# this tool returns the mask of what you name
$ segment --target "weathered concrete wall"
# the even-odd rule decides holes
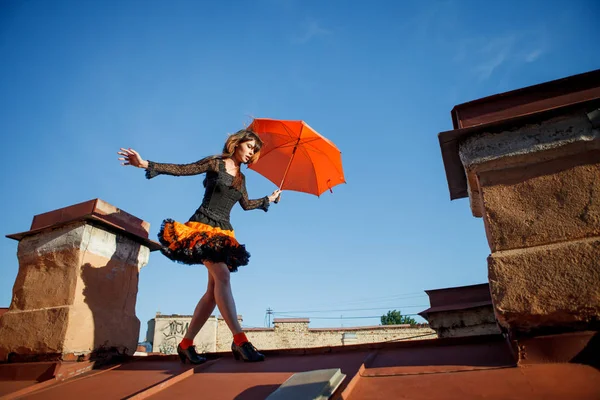
[[[215,340],[216,344],[216,351],[225,351],[231,349],[231,344],[233,341],[233,336],[225,321],[222,317],[219,317],[218,320],[216,338]],[[238,322],[242,325],[243,320],[242,316],[238,315]]]
[[[460,146],[460,154],[467,173],[473,215],[483,216],[488,240],[492,253],[487,260],[491,293],[498,321],[501,325],[515,332],[562,328],[572,329],[597,327],[600,320],[600,132],[593,126],[583,111],[497,133],[482,133],[467,140]]]
[[[491,305],[486,307],[480,307],[472,309],[429,313],[427,319],[430,325],[437,333],[439,338],[452,337],[471,336],[489,334],[497,334],[501,333],[495,319],[494,311]]]
[[[133,354],[137,346],[140,324],[135,314],[139,270],[147,263],[150,250],[126,236],[113,233],[91,224],[81,221],[55,229],[49,229],[23,239],[18,247],[19,271],[14,285],[12,302],[8,312],[0,318],[0,358],[4,359],[9,353],[14,352],[20,355],[53,354],[65,357],[83,355],[110,348],[122,353]]]
[[[257,348],[262,349],[308,348],[315,347],[338,346],[353,344],[374,343],[401,340],[415,340],[432,339],[437,337],[435,331],[427,327],[415,327],[394,325],[353,328],[308,329],[307,325],[296,324],[296,326],[283,329],[259,330],[251,329],[246,332],[248,337]],[[344,334],[354,334],[352,339],[344,341]]]
[[[511,168],[517,168],[517,172],[537,165],[537,169],[544,169],[544,162],[579,155],[595,149],[600,149],[600,134],[598,130],[593,128],[585,113],[581,112],[570,115],[558,117],[535,124],[531,124],[502,132],[498,133],[483,133],[470,137],[461,144],[459,152],[467,177],[469,197],[473,214],[478,217],[483,217],[483,202],[479,179],[482,172],[489,171],[504,171]]]
[[[542,245],[600,236],[600,152],[548,161],[541,165],[531,166],[525,169],[514,168],[479,173],[479,180],[486,210],[484,220],[488,234],[488,241],[493,252],[522,248],[529,248]],[[581,164],[587,160],[590,164]]]
[[[258,349],[268,350],[273,349],[304,348],[330,346],[338,346],[350,344],[373,343],[406,339],[411,340],[422,340],[436,337],[436,332],[426,326],[411,327],[407,325],[376,326],[351,328],[309,329],[309,322],[275,322],[274,328],[253,328],[244,330],[248,338]],[[187,330],[191,316],[157,316],[153,347],[153,351],[169,354],[173,354],[177,345]],[[209,352],[225,352],[230,351],[232,336],[223,319],[211,317],[200,333],[194,341],[198,351]],[[237,318],[242,321],[241,315]]]
[[[584,329],[590,328],[589,323],[598,323],[600,319],[600,238],[593,238],[524,249],[496,252],[489,257],[489,274],[492,291],[500,323],[506,326],[519,327],[520,330],[529,330],[541,327],[580,327]]]
[[[155,319],[153,343],[153,352],[159,352],[165,354],[176,354],[176,348],[187,332],[191,320],[191,316],[168,315],[168,316],[157,315]],[[194,344],[198,352],[216,352],[217,325],[217,317],[211,316],[194,339]]]

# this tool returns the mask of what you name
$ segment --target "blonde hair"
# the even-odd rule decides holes
[[[254,140],[255,142],[254,153],[250,159],[247,164],[249,165],[257,162],[260,156],[260,150],[263,145],[263,143],[256,133],[251,130],[247,129],[242,129],[235,133],[230,135],[225,143],[223,148],[222,157],[225,158],[232,157],[237,147],[238,146],[243,143]]]

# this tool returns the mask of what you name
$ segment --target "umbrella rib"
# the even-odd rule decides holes
[[[289,138],[291,142],[285,143],[285,145],[274,147],[270,149],[266,152],[261,154],[261,158],[264,157],[273,151],[280,148],[289,147],[289,143],[293,143],[293,138]],[[280,136],[286,137],[285,135],[277,135]],[[269,132],[267,133],[274,134],[270,132]]]
[[[287,132],[290,137],[291,138],[295,138],[293,131],[288,130],[288,126],[281,121],[278,121],[283,127],[286,132]]]
[[[310,143],[306,143],[307,146],[311,148],[312,151],[325,155],[326,155],[323,151],[314,146],[310,145]],[[299,143],[302,144],[306,144],[304,143]]]
[[[330,163],[336,170],[339,173],[341,173],[337,166],[334,162],[331,162],[331,160],[327,155],[326,153],[321,150],[309,145],[310,148],[315,152],[325,156],[326,158]],[[340,152],[339,152],[340,154],[342,153]]]
[[[324,156],[332,167],[335,168],[336,172],[343,175],[340,171],[336,164],[333,162],[331,160],[326,153],[319,149],[313,146],[309,145],[307,146],[310,147],[311,151],[313,151]],[[305,152],[310,159],[310,157],[309,153],[306,147],[302,147],[302,148]]]
[[[320,139],[317,138],[305,141],[299,141],[298,146],[306,145],[310,146],[312,150],[321,154],[327,155],[323,152],[323,151],[311,145],[310,144],[310,142],[316,141]],[[272,148],[270,151],[277,149],[281,149],[296,146],[297,142],[291,141],[286,143]]]
[[[327,154],[321,150],[309,144],[307,144],[308,148],[309,146],[312,152],[313,151],[317,153],[321,154],[327,157]],[[301,144],[303,144],[302,142]],[[337,151],[337,148],[336,149]],[[339,153],[339,150],[338,151]]]
[[[300,147],[300,148],[305,154],[310,161],[311,161],[310,164],[312,166],[314,175],[315,181],[317,188],[317,196],[320,196],[319,189],[319,184],[315,166],[314,167],[314,163],[313,163],[309,153],[308,153],[304,147]]]
[[[327,157],[327,154],[321,150],[315,147],[308,143],[307,146],[311,148],[312,151],[316,152],[325,156],[329,159],[329,157]],[[338,173],[340,173],[340,171],[337,167],[335,163],[331,162],[331,163]],[[341,152],[336,148],[336,149],[341,155]]]
[[[291,141],[289,142],[272,148],[268,151],[270,152],[277,149],[281,149],[293,147],[297,145],[300,147],[301,146],[307,142],[302,142],[298,143],[294,141]],[[313,148],[315,152],[320,152],[318,153],[324,154],[322,151],[312,146],[311,145],[312,150]],[[264,153],[267,154],[269,153]]]
[[[335,164],[336,163],[331,162],[327,154],[309,143],[310,142],[319,140],[319,138],[314,138],[316,139],[309,140],[305,142],[300,142],[298,146],[310,160],[311,158],[310,153],[314,152],[323,155],[329,162],[329,164],[335,168],[336,172],[340,173],[340,171]],[[291,142],[271,149],[271,151],[288,147],[292,147],[296,145],[295,142]],[[307,148],[310,147],[310,152],[309,152]],[[307,145],[306,147],[302,146],[303,144]],[[316,177],[316,170],[315,175]],[[314,170],[314,165],[313,168]]]

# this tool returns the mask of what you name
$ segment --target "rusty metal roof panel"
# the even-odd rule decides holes
[[[433,347],[423,346],[415,348],[402,348],[376,352],[364,363],[365,369],[361,376],[374,376],[409,375],[432,373],[442,373],[479,370],[483,369],[512,367],[516,366],[516,361],[512,354],[507,342],[494,335],[486,342],[457,344],[452,346],[443,346]]]
[[[527,400],[536,399],[569,400],[597,400],[600,396],[600,371],[590,366],[573,364],[538,364],[525,367],[511,368],[489,369],[466,372],[436,373],[398,376],[400,375],[369,377],[360,376],[353,384],[352,390],[346,392],[342,398],[346,400],[394,399],[428,400],[435,399],[456,400],[475,399],[498,400]]]
[[[488,282],[483,284],[465,286],[439,289],[425,291],[429,297],[431,307],[418,314],[426,318],[427,314],[435,312],[442,312],[462,310],[490,306],[492,305],[491,295]]]
[[[234,398],[245,399],[263,399],[272,393],[283,383],[295,373],[323,369],[340,368],[343,373],[349,376],[354,376],[368,355],[368,351],[353,352],[334,354],[320,354],[300,356],[290,355],[268,356],[267,361],[260,363],[243,363],[235,360],[231,357],[222,358],[210,367],[176,385],[172,386],[153,397],[155,399],[192,398],[192,394],[200,395],[204,398],[229,400]],[[343,390],[349,378],[340,385],[339,391]]]
[[[164,361],[152,360],[127,363],[103,370],[96,370],[73,379],[60,382],[41,390],[36,391],[26,396],[20,397],[25,399],[54,399],[83,398],[87,400],[102,399],[117,399],[126,398],[179,374],[191,368],[191,366],[182,364],[178,361],[170,360]]]
[[[451,112],[454,129],[459,129],[497,122],[507,119],[536,113],[570,105],[597,99],[600,97],[600,69],[592,71],[499,94],[475,100],[455,106]]]
[[[435,307],[460,304],[467,304],[477,302],[491,301],[491,296],[488,282],[483,284],[479,284],[466,286],[429,290],[424,291],[428,294],[430,301],[430,306]]]
[[[600,332],[594,331],[583,331],[576,332],[525,338],[519,339],[520,363],[523,364],[556,363],[579,363],[594,366],[600,370]]]
[[[126,235],[147,246],[152,252],[161,248],[160,244],[148,238],[149,228],[149,223],[138,218],[122,210],[115,207],[100,199],[95,199],[87,201],[33,216],[34,217],[29,231],[6,235],[5,237],[20,241],[27,236],[35,235],[49,228],[55,228],[81,221],[87,221],[88,223],[97,224],[113,232]]]
[[[450,312],[455,311],[468,310],[483,307],[489,307],[493,306],[491,301],[473,302],[465,304],[448,305],[444,306],[432,307],[418,313],[420,315],[426,319],[428,314],[440,312]]]
[[[559,335],[542,339],[539,343],[529,342],[525,345],[535,357],[530,357],[528,365],[516,367],[513,347],[500,335],[495,335],[348,346],[270,351],[264,363],[244,363],[236,361],[228,354],[211,354],[209,362],[193,368],[182,364],[174,356],[149,356],[101,370],[95,370],[62,382],[49,382],[38,390],[22,393],[16,397],[26,399],[83,398],[87,400],[113,398],[146,399],[175,398],[246,399],[265,398],[296,372],[312,371],[321,369],[340,368],[347,378],[333,395],[333,399],[357,400],[378,398],[411,399],[443,398],[448,399],[524,399],[537,398],[560,399],[596,399],[600,393],[600,371],[584,362],[577,364],[563,364],[559,362],[582,362],[581,353],[594,353],[598,335],[596,331],[573,335]],[[566,347],[559,357],[555,357],[557,347]],[[536,364],[538,359],[549,360],[553,364]],[[15,398],[13,393],[6,398]]]

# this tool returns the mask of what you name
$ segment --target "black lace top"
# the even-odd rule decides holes
[[[202,203],[190,220],[204,223],[224,229],[233,230],[230,221],[230,211],[238,201],[244,210],[260,209],[267,211],[270,203],[267,196],[254,200],[249,200],[245,183],[245,177],[240,170],[239,175],[235,177],[226,172],[225,163],[221,157],[208,158],[189,164],[170,164],[148,161],[148,167],[146,171],[146,178],[150,179],[161,174],[177,176],[186,176],[207,173],[204,181],[205,191]]]

